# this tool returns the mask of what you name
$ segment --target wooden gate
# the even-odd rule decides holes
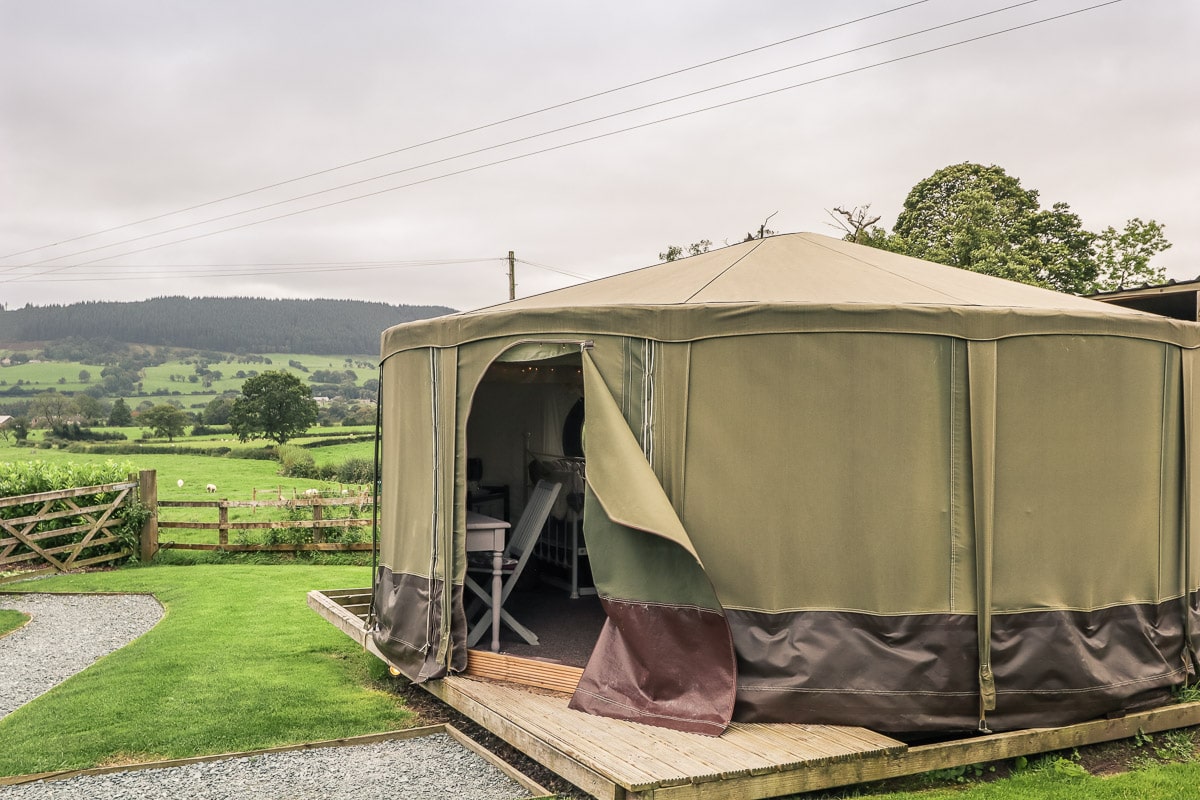
[[[0,576],[0,582],[42,574],[66,571],[129,557],[135,550],[127,543],[123,543],[115,530],[125,521],[118,515],[121,508],[136,498],[137,480],[125,482],[0,498],[0,573],[16,570],[12,575]]]

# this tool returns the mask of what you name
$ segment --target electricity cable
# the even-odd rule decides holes
[[[1043,0],[1023,0],[1006,6],[834,53],[754,75],[555,128],[362,179],[237,211],[53,257],[23,265],[0,267],[0,271],[7,272],[20,267],[33,267],[66,258],[70,258],[194,228],[277,207],[449,162],[575,129],[770,76],[911,38],[1039,2]]]
[[[583,138],[437,175],[415,181],[274,216],[100,258],[78,264],[55,267],[29,277],[35,277],[100,262],[112,258],[135,254],[283,219],[471,172],[586,143],[766,97],[799,88],[871,70],[1037,26],[1048,22],[1060,20],[1123,2],[1125,0],[1109,0],[1100,3],[949,43],[782,87]],[[0,281],[5,284],[27,276],[21,276]]]
[[[765,50],[853,25],[921,5],[931,0],[917,0],[906,4],[721,57],[559,103],[402,147],[382,153],[322,169],[296,177],[127,223],[57,241],[53,243],[8,254],[0,257],[6,259],[147,223],[317,177],[434,144],[446,141],[623,91]]]

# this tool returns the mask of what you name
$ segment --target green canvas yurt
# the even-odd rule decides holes
[[[843,724],[910,733],[1061,725],[1161,704],[1195,672],[1200,578],[1200,433],[1196,429],[1200,327],[810,234],[766,238],[481,310],[400,325],[382,334],[382,454],[379,565],[374,586],[375,644],[394,666],[416,681],[442,677],[466,666],[464,597],[466,496],[479,463],[511,485],[530,485],[531,452],[565,453],[556,433],[581,397],[586,408],[578,493],[589,567],[606,617],[570,705],[585,712],[717,735],[733,720]]]

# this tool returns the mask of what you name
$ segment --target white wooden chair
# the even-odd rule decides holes
[[[534,550],[534,546],[561,488],[561,484],[540,480],[534,489],[519,521],[509,537],[503,555],[500,620],[530,645],[538,645],[538,636],[519,622],[503,607]],[[491,557],[486,565],[481,562],[477,565],[468,561],[467,575],[464,580],[464,588],[473,593],[480,602],[473,603],[473,609],[478,609],[482,603],[483,612],[470,628],[467,637],[467,646],[474,646],[488,629],[492,620],[492,598],[488,588],[492,574]],[[483,583],[477,582],[473,575],[478,577]]]

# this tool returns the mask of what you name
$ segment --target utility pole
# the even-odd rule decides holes
[[[509,300],[516,300],[515,291],[516,286],[515,279],[515,256],[514,251],[509,250],[508,253],[508,266],[509,294]]]

